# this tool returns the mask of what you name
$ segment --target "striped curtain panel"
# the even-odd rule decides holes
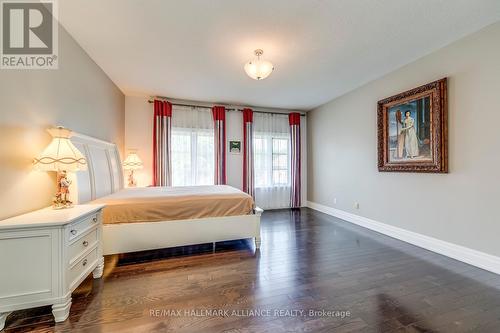
[[[214,122],[214,145],[215,165],[214,169],[215,173],[214,182],[215,185],[222,185],[226,184],[226,130],[225,111],[225,107],[221,106],[212,106],[212,111]]]
[[[300,126],[300,113],[290,113],[289,116],[290,133],[291,153],[290,155],[291,159],[291,165],[290,169],[291,175],[290,206],[292,208],[297,208],[301,206],[301,149]]]
[[[253,144],[253,110],[246,108],[243,111],[243,191],[247,193],[255,199],[254,171]]]
[[[153,136],[153,186],[171,186],[172,182],[171,143],[171,127],[172,107],[171,103],[164,101],[154,100],[154,113]]]

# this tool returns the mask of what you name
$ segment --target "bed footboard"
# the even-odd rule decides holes
[[[233,216],[197,219],[170,221],[150,222],[111,224],[105,224],[103,227],[103,251],[105,255],[158,249],[172,247],[241,239],[254,238],[256,249],[260,248],[261,243],[260,232],[260,221],[263,210],[257,207],[252,215]]]

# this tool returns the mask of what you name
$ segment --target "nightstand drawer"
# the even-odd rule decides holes
[[[98,258],[97,249],[98,248],[94,248],[91,252],[81,259],[70,268],[69,277],[69,281],[71,281],[70,285],[72,288],[81,277],[89,274],[93,270],[93,266],[96,262]]]
[[[98,239],[98,232],[97,227],[90,232],[84,235],[79,239],[72,243],[69,247],[69,252],[68,250],[70,262],[70,265],[88,249],[96,246]]]
[[[79,221],[73,223],[68,226],[67,230],[70,242],[71,241],[80,237],[86,230],[93,227],[93,226],[98,224],[100,218],[99,214],[93,214]]]

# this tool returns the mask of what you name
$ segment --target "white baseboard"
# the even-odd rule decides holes
[[[341,219],[346,221],[386,235],[391,237],[414,245],[434,252],[495,273],[500,275],[500,257],[495,256],[465,247],[434,238],[393,226],[327,206],[319,204],[314,202],[308,201],[306,205],[310,208]]]

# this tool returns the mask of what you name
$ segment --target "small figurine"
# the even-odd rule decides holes
[[[67,208],[72,206],[72,202],[69,199],[69,186],[70,186],[72,182],[68,179],[66,171],[62,171],[58,173],[57,183],[58,185],[58,190],[56,196],[54,200],[54,207],[57,208]]]
[[[128,187],[136,187],[137,185],[136,180],[134,178],[134,170],[131,170],[129,175],[128,178]]]

